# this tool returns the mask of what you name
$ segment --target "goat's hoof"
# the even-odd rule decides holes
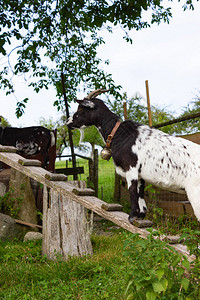
[[[136,216],[130,217],[130,215],[128,219],[131,224],[133,224],[134,220],[138,219],[137,218]]]

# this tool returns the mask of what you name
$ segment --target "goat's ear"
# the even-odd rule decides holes
[[[84,107],[91,108],[91,109],[95,108],[95,105],[92,101],[88,100],[85,99],[81,100],[76,99],[76,102],[80,105]]]

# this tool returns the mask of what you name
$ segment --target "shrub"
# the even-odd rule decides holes
[[[129,235],[124,244],[124,255],[127,259],[129,265],[128,272],[128,281],[126,291],[126,300],[137,299],[145,299],[149,300],[162,299],[190,300],[194,299],[198,299],[198,291],[192,287],[194,287],[193,283],[189,276],[190,268],[190,263],[187,258],[179,253],[166,243],[154,237],[159,233],[149,229],[150,233],[147,239],[141,239],[138,234]]]

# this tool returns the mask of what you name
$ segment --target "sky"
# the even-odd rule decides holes
[[[195,95],[200,95],[200,8],[200,3],[195,1],[195,11],[183,11],[180,3],[168,2],[172,6],[173,17],[168,24],[153,25],[150,29],[144,29],[140,31],[131,31],[130,35],[133,39],[133,44],[128,44],[123,38],[123,32],[116,28],[112,34],[103,31],[103,35],[106,43],[99,48],[98,53],[99,57],[106,60],[109,59],[110,65],[103,68],[111,74],[116,84],[123,86],[123,92],[127,92],[129,98],[138,93],[146,99],[145,80],[148,80],[151,104],[161,107],[165,107],[177,116],[180,114],[185,106],[194,99]],[[15,95],[5,95],[4,91],[0,91],[1,106],[0,115],[7,119],[12,126],[22,127],[38,125],[41,118],[57,120],[60,116],[53,104],[56,99],[56,94],[53,89],[41,91],[37,94],[27,87],[27,82],[24,82],[23,77],[19,77],[15,80],[16,86],[16,91]],[[16,104],[17,100],[26,98],[30,97],[25,113],[21,118],[17,119],[15,115]],[[72,111],[76,111],[76,106],[72,105]],[[85,96],[81,94],[76,97]]]

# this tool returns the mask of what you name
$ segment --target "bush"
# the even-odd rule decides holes
[[[129,263],[128,274],[128,280],[126,294],[127,300],[136,299],[146,299],[148,300],[163,299],[194,300],[198,299],[198,289],[194,289],[194,283],[190,275],[191,265],[187,258],[179,253],[166,243],[155,238],[155,235],[159,233],[151,230],[147,240],[139,238],[138,234],[131,235],[126,239],[124,247],[124,255],[127,259]]]

